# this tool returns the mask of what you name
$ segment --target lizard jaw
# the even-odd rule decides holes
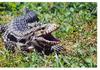
[[[43,38],[41,39],[48,43],[53,44],[57,44],[61,41],[59,40],[52,35],[52,32],[56,31],[59,27],[57,24],[51,24],[47,26],[44,30],[43,34],[39,36],[39,37]]]
[[[45,41],[52,44],[57,44],[61,41],[59,40],[52,35],[51,33],[47,34],[42,36],[42,37],[44,40]]]

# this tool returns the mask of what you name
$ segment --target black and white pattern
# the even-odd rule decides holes
[[[11,23],[4,27],[3,25],[1,28],[2,29],[4,29],[3,39],[5,43],[5,48],[9,50],[15,51],[15,47],[21,47],[19,48],[23,51],[29,51],[33,49],[35,49],[37,51],[42,53],[43,51],[46,54],[48,54],[54,51],[55,47],[57,51],[58,52],[61,48],[60,46],[56,46],[56,44],[60,41],[54,37],[53,36],[51,33],[56,30],[59,26],[55,24],[44,24],[40,23],[36,13],[35,12],[30,10],[27,7],[25,10],[25,14],[16,18],[15,19],[11,21]],[[3,28],[7,28],[5,29]]]

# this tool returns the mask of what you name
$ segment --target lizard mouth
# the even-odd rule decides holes
[[[35,31],[35,36],[38,36],[37,40],[38,39],[39,41],[43,41],[43,42],[52,44],[56,44],[60,42],[60,40],[59,40],[52,35],[52,33],[58,29],[60,27],[58,25],[54,24],[49,24],[47,25],[43,28],[43,29],[36,32]]]
[[[41,36],[45,42],[53,44],[56,44],[60,42],[60,40],[52,35],[52,33],[58,29],[59,27],[59,26],[55,24],[50,24],[52,25],[46,26],[48,27],[44,29],[46,30],[43,31],[45,31],[43,35]]]
[[[50,32],[49,34],[47,34],[42,36],[45,41],[49,43],[56,44],[60,42],[60,40],[59,39],[54,37]]]

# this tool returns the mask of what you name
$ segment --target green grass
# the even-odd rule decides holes
[[[41,54],[36,52],[28,53],[27,53],[24,55],[18,52],[19,53],[7,53],[9,52],[5,50],[4,51],[3,46],[4,48],[2,40],[0,38],[0,67],[97,67],[97,3],[59,3],[10,3],[12,2],[6,3],[7,2],[3,3],[1,1],[0,6],[0,24],[5,24],[9,22],[13,18],[23,13],[22,12],[23,7],[28,7],[32,10],[35,10],[37,13],[41,22],[48,23],[55,23],[60,25],[60,27],[56,32],[52,33],[61,40],[61,43],[58,45],[64,46],[65,50],[66,51],[62,51],[61,54],[58,55],[58,58],[53,52],[50,56],[42,55]]]

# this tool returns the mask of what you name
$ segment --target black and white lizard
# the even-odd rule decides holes
[[[11,21],[12,22],[6,25],[1,25],[0,28],[1,32],[3,32],[3,36],[2,37],[5,44],[5,48],[9,50],[15,51],[15,47],[19,47],[22,51],[29,51],[34,49],[39,52],[44,52],[42,53],[48,54],[54,51],[55,49],[57,52],[59,51],[64,48],[60,46],[57,46],[57,44],[61,41],[59,40],[52,35],[52,31],[53,32],[59,28],[60,27],[56,24],[46,24],[40,23],[36,13],[35,12],[30,10],[27,7],[25,10],[25,14],[16,18],[15,19]]]

